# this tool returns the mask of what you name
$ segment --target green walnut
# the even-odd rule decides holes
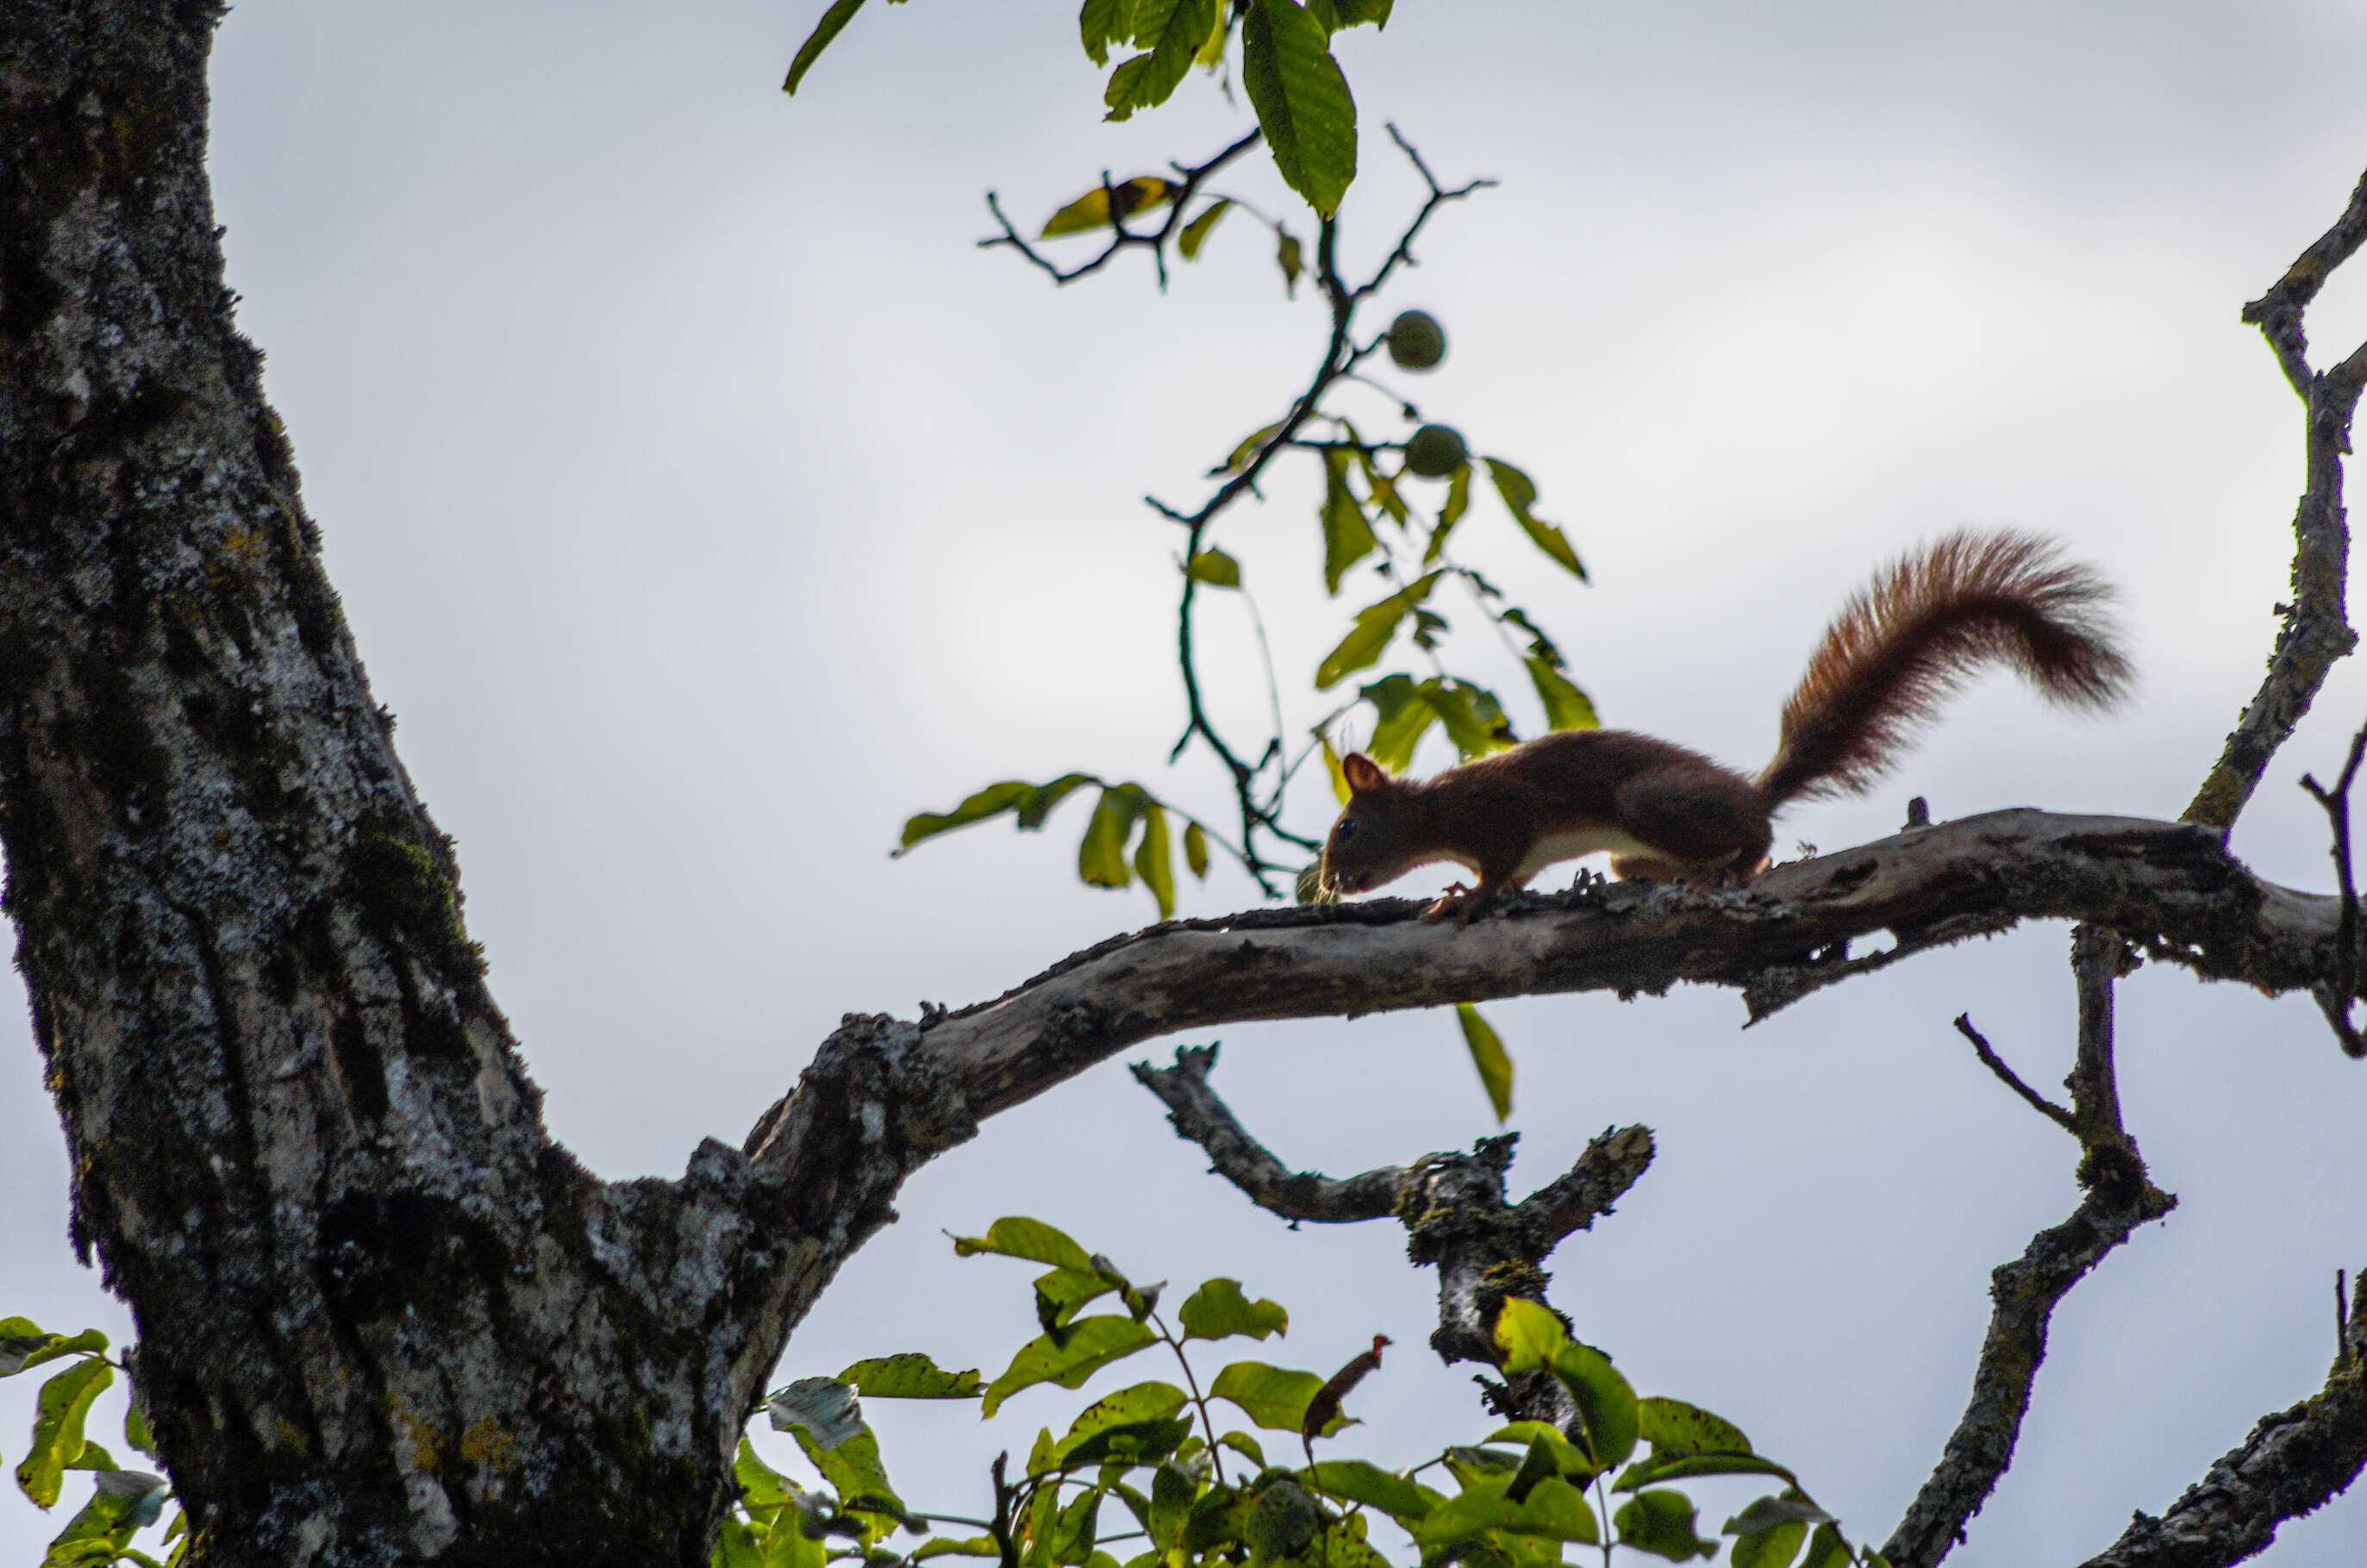
[[[1468,454],[1464,437],[1452,426],[1429,423],[1418,428],[1404,445],[1405,469],[1411,473],[1427,478],[1440,478],[1449,475],[1467,462]]]
[[[1417,371],[1430,370],[1442,361],[1445,349],[1445,337],[1442,327],[1435,318],[1421,311],[1407,311],[1397,316],[1384,336],[1391,359],[1401,369]]]
[[[1295,1481],[1285,1475],[1275,1477],[1260,1486],[1244,1526],[1244,1538],[1260,1554],[1268,1557],[1287,1557],[1306,1549],[1325,1524],[1319,1504]]]

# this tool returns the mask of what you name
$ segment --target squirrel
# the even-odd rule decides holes
[[[1783,711],[1776,755],[1753,778],[1652,735],[1613,730],[1558,731],[1417,781],[1396,778],[1363,753],[1350,753],[1341,766],[1351,794],[1322,847],[1319,883],[1332,896],[1365,892],[1421,865],[1449,860],[1476,874],[1476,888],[1455,884],[1423,914],[1465,922],[1555,862],[1607,849],[1614,876],[1712,883],[1746,881],[1767,867],[1774,814],[1797,799],[1863,792],[1891,767],[1913,734],[1983,665],[2014,667],[2046,699],[2065,707],[2104,710],[2124,694],[2133,672],[2101,608],[2113,590],[2090,568],[2062,560],[2051,540],[2018,532],[1957,530],[1890,563],[1842,605]]]

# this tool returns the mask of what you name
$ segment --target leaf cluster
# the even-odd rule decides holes
[[[68,1336],[46,1331],[24,1316],[0,1318],[0,1378],[9,1378],[44,1365],[60,1364],[39,1387],[27,1453],[13,1471],[19,1491],[45,1512],[59,1503],[69,1471],[89,1471],[94,1482],[91,1495],[48,1546],[40,1568],[83,1568],[122,1562],[164,1568],[181,1562],[188,1548],[185,1516],[177,1511],[162,1536],[162,1559],[130,1544],[138,1532],[157,1523],[171,1492],[162,1475],[122,1468],[104,1446],[85,1435],[86,1421],[97,1398],[114,1383],[119,1367],[107,1356],[108,1337],[95,1328]],[[153,1456],[153,1445],[143,1412],[135,1396],[124,1419],[123,1438],[131,1449]]]
[[[1852,1547],[1786,1467],[1758,1453],[1734,1424],[1680,1400],[1638,1397],[1605,1353],[1572,1339],[1558,1316],[1535,1301],[1508,1299],[1494,1331],[1507,1378],[1550,1376],[1577,1413],[1567,1427],[1523,1420],[1399,1470],[1360,1458],[1314,1458],[1314,1444],[1351,1426],[1336,1397],[1378,1363],[1379,1346],[1331,1377],[1240,1358],[1203,1380],[1191,1350],[1212,1343],[1286,1334],[1288,1313],[1224,1277],[1202,1282],[1168,1322],[1159,1312],[1162,1286],[1139,1284],[1059,1230],[1035,1219],[1004,1217],[980,1237],[956,1239],[959,1256],[995,1255],[1047,1267],[1033,1281],[1037,1335],[1017,1347],[1002,1374],[946,1370],[916,1352],[858,1362],[833,1378],[799,1379],[766,1402],[773,1425],[791,1431],[822,1484],[809,1492],[741,1448],[742,1498],[715,1558],[719,1568],[764,1563],[914,1563],[944,1554],[994,1558],[1010,1568],[1189,1568],[1229,1564],[1382,1568],[1391,1562],[1531,1568],[1565,1562],[1572,1546],[1609,1562],[1614,1550],[1676,1562],[1716,1559],[1727,1537],[1735,1568],[1887,1568],[1879,1553]],[[1164,1346],[1184,1381],[1139,1380],[1097,1395],[1064,1428],[1040,1427],[1016,1475],[1006,1453],[992,1466],[991,1518],[913,1512],[890,1486],[857,1397],[975,1400],[991,1419],[1015,1395],[1042,1385],[1078,1390],[1120,1361]],[[1685,1483],[1761,1476],[1782,1483],[1704,1539]],[[1297,1434],[1306,1463],[1266,1453],[1273,1433]]]

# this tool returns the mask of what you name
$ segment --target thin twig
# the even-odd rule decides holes
[[[2340,891],[2340,914],[2337,937],[2336,973],[2331,983],[2312,988],[2314,997],[2346,1053],[2355,1058],[2367,1057],[2367,1041],[2350,1020],[2350,1010],[2359,990],[2359,902],[2354,881],[2348,798],[2367,751],[2367,727],[2363,727],[2353,738],[2343,769],[2333,790],[2327,790],[2311,775],[2304,774],[2300,786],[2316,800],[2329,819],[2333,841],[2332,850]]]
[[[2079,1055],[2069,1080],[2076,1106],[2069,1113],[2051,1105],[2018,1080],[1964,1016],[1955,1022],[1988,1066],[2028,1102],[2078,1137],[2084,1150],[2078,1172],[2083,1199],[2065,1223],[2036,1234],[2021,1258],[1999,1268],[1992,1277],[1993,1310],[1967,1405],[1939,1461],[1882,1551],[1897,1568],[1931,1568],[1950,1552],[2010,1464],[2046,1346],[2053,1313],[2069,1290],[2140,1225],[2168,1214],[2177,1200],[2150,1183],[2135,1143],[2122,1127],[2112,1062],[2112,983],[2129,961],[2129,949],[2116,934],[2090,923],[2075,930],[2072,961],[2079,994]]]
[[[1263,131],[1253,130],[1207,161],[1193,167],[1169,164],[1183,178],[1170,204],[1167,218],[1155,232],[1128,231],[1124,222],[1129,214],[1119,212],[1116,193],[1106,170],[1101,176],[1113,233],[1108,244],[1098,255],[1073,267],[1063,269],[1023,237],[1000,207],[997,193],[987,192],[987,203],[1002,233],[975,242],[980,249],[1008,245],[1061,286],[1098,271],[1126,248],[1147,248],[1151,250],[1161,291],[1166,287],[1165,247],[1184,220],[1184,208],[1211,176],[1260,142]]]
[[[1980,1061],[2003,1083],[2040,1113],[2077,1136],[2078,1125],[2071,1113],[2053,1104],[2025,1084],[1994,1051],[1989,1042],[1972,1024],[1967,1014],[1959,1014],[1953,1025],[1973,1046]]]
[[[1209,1154],[1213,1168],[1260,1206],[1293,1222],[1344,1223],[1386,1217],[1395,1210],[1407,1172],[1399,1167],[1381,1167],[1344,1180],[1292,1171],[1248,1132],[1206,1081],[1218,1055],[1214,1042],[1206,1047],[1179,1047],[1173,1066],[1161,1069],[1144,1062],[1132,1065],[1133,1075],[1166,1105],[1178,1135],[1198,1144]]]

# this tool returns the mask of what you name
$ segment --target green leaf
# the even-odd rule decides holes
[[[6,1377],[67,1355],[104,1352],[109,1342],[104,1332],[90,1328],[70,1337],[43,1331],[29,1319],[14,1316],[0,1320],[0,1377]]]
[[[1559,528],[1536,517],[1532,509],[1538,494],[1533,481],[1519,468],[1493,458],[1485,459],[1499,494],[1516,521],[1535,546],[1583,582],[1588,578],[1584,568]]]
[[[1037,787],[1016,802],[1016,827],[1022,831],[1039,831],[1049,814],[1068,795],[1082,786],[1098,781],[1084,774],[1071,773]]]
[[[1648,1491],[1630,1500],[1618,1510],[1613,1521],[1620,1542],[1632,1548],[1680,1562],[1695,1558],[1715,1558],[1718,1550],[1716,1541],[1701,1540],[1695,1529],[1696,1506],[1683,1494],[1672,1491]]]
[[[67,1468],[92,1471],[114,1471],[119,1468],[111,1454],[97,1440],[86,1438],[80,1453],[67,1464]]]
[[[1197,822],[1187,824],[1184,836],[1184,844],[1187,866],[1195,879],[1205,881],[1209,866],[1208,840],[1206,832]]]
[[[1123,785],[1104,788],[1079,846],[1079,876],[1087,885],[1121,890],[1130,885],[1131,879],[1124,848],[1135,822],[1148,803],[1139,787]]]
[[[1795,1486],[1779,1494],[1760,1497],[1726,1523],[1723,1533],[1743,1535],[1764,1531],[1784,1524],[1818,1524],[1838,1522],[1806,1497]]]
[[[1284,179],[1326,220],[1332,218],[1356,170],[1355,107],[1344,77],[1329,51],[1324,26],[1292,0],[1251,0],[1241,18],[1243,85]]]
[[[1385,513],[1401,526],[1409,519],[1409,509],[1392,481],[1379,471],[1369,450],[1343,419],[1341,424],[1355,442],[1354,453],[1367,483],[1372,502],[1380,506]]]
[[[811,1433],[801,1426],[791,1430],[802,1451],[838,1494],[843,1513],[862,1516],[865,1545],[882,1538],[900,1523],[908,1511],[886,1477],[876,1436],[866,1428],[832,1449],[823,1449]]]
[[[1252,1423],[1262,1428],[1297,1434],[1309,1404],[1323,1386],[1323,1380],[1309,1372],[1282,1369],[1250,1360],[1233,1362],[1221,1369],[1208,1389],[1211,1397],[1227,1399],[1243,1410]]]
[[[1036,1307],[1038,1324],[1047,1334],[1057,1334],[1073,1319],[1078,1310],[1089,1302],[1121,1287],[1123,1282],[1099,1272],[1056,1268],[1035,1280]]]
[[[757,1529],[750,1522],[728,1516],[723,1521],[710,1562],[710,1568],[764,1568],[762,1548]]]
[[[1155,898],[1161,921],[1172,918],[1176,903],[1171,838],[1163,808],[1151,803],[1142,812],[1143,830],[1133,862],[1136,872]]]
[[[1517,740],[1499,699],[1488,689],[1464,681],[1430,679],[1421,684],[1422,696],[1441,721],[1462,759],[1467,760],[1508,747]]]
[[[1277,262],[1285,278],[1286,295],[1295,299],[1295,286],[1304,270],[1303,253],[1300,242],[1285,229],[1277,224]]]
[[[1199,1556],[1240,1540],[1254,1499],[1247,1493],[1230,1486],[1215,1486],[1194,1506],[1184,1530],[1182,1544],[1186,1556]]]
[[[1602,1351],[1574,1341],[1555,1355],[1550,1368],[1570,1392],[1583,1420],[1595,1460],[1605,1470],[1623,1464],[1632,1452],[1637,1439],[1637,1401],[1632,1388]]]
[[[967,798],[949,813],[918,813],[905,823],[898,849],[890,853],[900,855],[927,838],[1012,811],[1017,812],[1017,826],[1024,831],[1039,830],[1051,810],[1077,788],[1093,781],[1088,775],[1070,773],[1040,786],[1013,779],[988,786]]]
[[[1738,1426],[1722,1417],[1680,1400],[1656,1396],[1638,1401],[1638,1436],[1658,1449],[1707,1450],[1751,1453],[1752,1445]]]
[[[1199,551],[1191,557],[1185,567],[1186,575],[1195,582],[1220,588],[1239,588],[1240,585],[1240,569],[1235,558],[1220,549],[1210,548]]]
[[[1145,1531],[1154,1548],[1162,1553],[1178,1544],[1205,1476],[1206,1465],[1192,1467],[1191,1471],[1172,1461],[1161,1463],[1153,1472],[1150,1499],[1143,1520]]]
[[[1472,471],[1467,462],[1457,467],[1450,477],[1448,491],[1423,556],[1423,564],[1427,566],[1440,558],[1449,534],[1467,510]]]
[[[1022,1347],[1003,1372],[984,1392],[981,1415],[991,1418],[1012,1393],[1038,1383],[1051,1382],[1069,1389],[1078,1388],[1099,1368],[1159,1342],[1155,1332],[1127,1315],[1107,1314],[1085,1318],[1067,1327],[1057,1344],[1051,1335],[1041,1335]]]
[[[1261,428],[1245,438],[1234,449],[1219,472],[1237,473],[1244,471],[1264,448],[1267,442],[1281,430],[1283,425],[1277,423]]]
[[[1219,1444],[1240,1452],[1260,1470],[1265,1468],[1266,1462],[1262,1447],[1250,1434],[1237,1430],[1229,1430],[1219,1437]]]
[[[1141,176],[1104,187],[1095,187],[1060,209],[1046,223],[1038,237],[1048,239],[1093,231],[1112,224],[1113,204],[1118,220],[1172,201],[1184,188],[1175,183],[1156,176]]]
[[[1395,594],[1358,612],[1351,631],[1319,663],[1315,679],[1319,689],[1327,689],[1355,671],[1377,663],[1405,616],[1427,597],[1441,573],[1433,571]]]
[[[1774,1460],[1747,1451],[1736,1452],[1669,1450],[1631,1465],[1619,1478],[1616,1490],[1627,1491],[1682,1479],[1730,1475],[1764,1475],[1795,1483],[1794,1472]]]
[[[58,1500],[63,1470],[81,1453],[85,1443],[84,1421],[95,1399],[113,1381],[113,1369],[107,1360],[90,1355],[48,1379],[39,1393],[28,1455],[16,1469],[16,1480],[21,1490],[38,1506],[47,1510]]]
[[[1387,1559],[1366,1542],[1362,1516],[1353,1516],[1326,1527],[1307,1550],[1307,1561],[1329,1568],[1391,1568]]]
[[[1509,1376],[1546,1369],[1570,1343],[1566,1327],[1554,1312],[1539,1301],[1524,1297],[1512,1296],[1504,1300],[1493,1329],[1494,1343],[1503,1354],[1502,1370]]]
[[[1208,37],[1195,56],[1195,63],[1213,73],[1222,66],[1226,46],[1230,37],[1232,22],[1230,5],[1219,5],[1217,8],[1217,15]]]
[[[93,1495],[50,1544],[42,1561],[43,1568],[64,1568],[71,1564],[101,1564],[116,1562],[138,1529],[154,1522],[167,1494],[164,1478],[147,1472],[109,1470],[99,1473]]]
[[[1128,8],[1118,0],[1084,0],[1080,15],[1080,33],[1084,51],[1096,67],[1106,66],[1108,45],[1131,41],[1131,28],[1125,25],[1124,12]]]
[[[862,6],[864,0],[834,0],[796,54],[784,85],[784,93],[794,95],[809,69]]]
[[[1509,1442],[1525,1445],[1533,1451],[1540,1442],[1551,1451],[1559,1473],[1569,1477],[1590,1478],[1596,1472],[1596,1466],[1557,1429],[1547,1423],[1539,1421],[1517,1421],[1507,1425],[1485,1440],[1490,1444]]]
[[[1531,655],[1523,660],[1544,708],[1549,730],[1580,730],[1599,728],[1599,719],[1590,699],[1545,657]]]
[[[1218,0],[1136,0],[1134,41],[1151,51],[1122,62],[1113,74],[1104,94],[1108,120],[1124,121],[1137,109],[1163,104],[1188,72],[1215,23]]]
[[[1739,1534],[1728,1558],[1732,1568],[1790,1568],[1806,1533],[1806,1526],[1797,1522],[1785,1522],[1760,1530]]]
[[[153,1456],[155,1452],[154,1438],[142,1406],[135,1398],[127,1408],[124,1424],[125,1441],[134,1449]]]
[[[1363,508],[1347,487],[1346,475],[1352,455],[1336,447],[1325,450],[1326,495],[1319,513],[1325,540],[1325,580],[1327,592],[1336,595],[1343,574],[1378,546]]]
[[[1342,760],[1327,735],[1318,733],[1320,751],[1337,803],[1345,805],[1352,796],[1353,792],[1346,779]],[[1363,688],[1363,694],[1369,699],[1373,687]]]
[[[1190,1430],[1188,1417],[1176,1431],[1158,1432],[1188,1401],[1184,1391],[1161,1381],[1146,1381],[1105,1396],[1080,1414],[1056,1450],[1056,1462],[1062,1466],[1098,1460],[1111,1450],[1110,1437],[1130,1435],[1138,1439],[1135,1446],[1138,1458],[1149,1439],[1163,1440],[1163,1451],[1172,1451],[1175,1441]]]
[[[957,1256],[965,1257],[983,1253],[1010,1256],[1099,1276],[1091,1254],[1064,1233],[1042,1221],[1023,1216],[1007,1216],[993,1221],[983,1237],[955,1239]]]
[[[1797,1568],[1846,1568],[1855,1561],[1855,1555],[1834,1524],[1828,1522],[1818,1526],[1811,1537],[1805,1555]]]
[[[1385,28],[1391,14],[1393,0],[1331,0],[1338,18],[1338,28],[1342,28],[1369,24],[1378,28]]]
[[[926,1354],[909,1352],[884,1358],[861,1360],[842,1370],[838,1380],[850,1385],[866,1397],[916,1399],[965,1399],[978,1396],[981,1391],[981,1373],[974,1369],[954,1372],[939,1369]]]
[[[1315,1488],[1339,1499],[1373,1506],[1408,1526],[1430,1513],[1432,1505],[1420,1487],[1406,1477],[1387,1472],[1365,1460],[1323,1460],[1304,1473]]]
[[[1431,726],[1439,721],[1438,711],[1430,704],[1429,692],[1433,683],[1417,683],[1400,673],[1360,688],[1361,697],[1375,706],[1377,720],[1365,749],[1369,756],[1391,772],[1402,772],[1410,763],[1415,749]],[[1349,798],[1343,775],[1335,785],[1343,805]]]
[[[1213,1340],[1238,1335],[1263,1340],[1270,1335],[1287,1332],[1288,1315],[1284,1307],[1270,1300],[1248,1301],[1237,1281],[1227,1277],[1206,1280],[1183,1304],[1178,1313],[1187,1339]]]
[[[1592,1545],[1601,1540],[1595,1515],[1580,1489],[1558,1476],[1549,1476],[1539,1482],[1519,1506],[1515,1519],[1502,1528],[1514,1533]]]
[[[1457,1019],[1473,1062],[1500,1124],[1508,1119],[1512,1103],[1513,1068],[1498,1035],[1470,1003],[1458,1003],[1455,1008]]]
[[[923,1544],[912,1554],[916,1561],[945,1555],[956,1554],[978,1557],[998,1557],[1002,1549],[991,1535],[970,1538],[934,1537]]]
[[[1233,204],[1229,199],[1216,199],[1180,231],[1177,246],[1184,260],[1195,260],[1207,236]]]

